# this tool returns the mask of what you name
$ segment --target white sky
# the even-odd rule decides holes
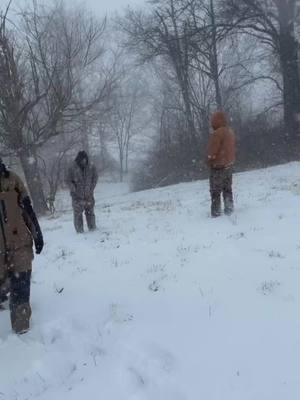
[[[129,5],[137,5],[139,6],[145,4],[146,0],[63,0],[68,4],[73,4],[75,3],[84,4],[88,9],[93,10],[99,15],[103,15],[107,13],[112,13],[118,11],[122,11],[122,9]],[[13,0],[12,8],[16,8],[13,6],[23,6],[32,0]],[[0,8],[2,8],[2,4],[5,6],[8,0],[0,0]],[[51,0],[41,0],[47,2],[47,4],[51,4]]]
[[[134,4],[142,5],[144,2],[144,0],[86,0],[82,1],[78,0],[75,0],[75,4],[77,1],[77,3],[84,4],[88,9],[95,10],[99,15],[112,12],[118,11],[122,11],[122,9],[129,5],[136,5]],[[65,0],[66,2],[67,3],[74,4],[74,0]]]

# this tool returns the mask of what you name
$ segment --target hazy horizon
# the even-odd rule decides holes
[[[146,0],[111,0],[103,2],[96,0],[65,0],[66,4],[75,4],[84,5],[86,8],[96,12],[99,15],[109,14],[115,12],[120,11],[130,5],[140,5],[146,2]],[[32,3],[32,0],[12,0],[11,8],[14,10],[27,4]],[[9,1],[10,0],[5,0],[2,7],[5,8]],[[42,0],[38,2],[46,2],[47,4],[51,4],[51,1]]]

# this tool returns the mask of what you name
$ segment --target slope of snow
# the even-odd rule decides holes
[[[234,216],[213,220],[209,218],[209,197],[207,181],[185,184],[152,191],[114,196],[111,188],[98,186],[97,216],[99,231],[78,236],[74,233],[68,196],[62,203],[64,211],[58,218],[42,220],[46,243],[44,254],[35,260],[32,290],[33,319],[31,332],[19,338],[10,332],[8,312],[1,312],[0,320],[0,400],[72,400],[92,399],[115,400],[278,400],[299,398],[300,336],[300,239],[299,232],[300,210],[300,163],[295,163],[275,168],[235,175],[236,211]],[[127,190],[117,187],[118,194]]]

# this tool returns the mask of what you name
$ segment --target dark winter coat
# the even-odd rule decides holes
[[[96,168],[94,165],[90,164],[88,157],[85,152],[79,152],[73,164],[69,169],[67,179],[67,183],[69,187],[71,196],[73,200],[78,201],[89,202],[93,200],[94,196],[94,190],[96,186],[98,180],[98,176]],[[81,164],[83,158],[87,159],[86,160],[86,165]]]
[[[26,190],[24,185],[20,178],[12,172],[8,171],[0,174],[0,281],[4,279],[8,271],[17,272],[23,272],[31,270],[33,257],[33,240],[39,245],[39,253],[43,246],[43,240],[41,231]]]
[[[213,114],[211,122],[213,130],[214,131],[210,134],[207,153],[208,164],[213,168],[226,168],[231,166],[234,164],[236,155],[236,146],[235,135],[233,131],[229,126],[227,120],[226,114],[223,112],[217,112]]]

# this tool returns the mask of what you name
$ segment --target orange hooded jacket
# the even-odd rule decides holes
[[[235,134],[228,124],[226,115],[224,112],[218,111],[212,115],[211,123],[213,131],[210,135],[208,145],[207,155],[208,161],[209,166],[213,168],[226,168],[231,166],[235,163],[236,147]]]

